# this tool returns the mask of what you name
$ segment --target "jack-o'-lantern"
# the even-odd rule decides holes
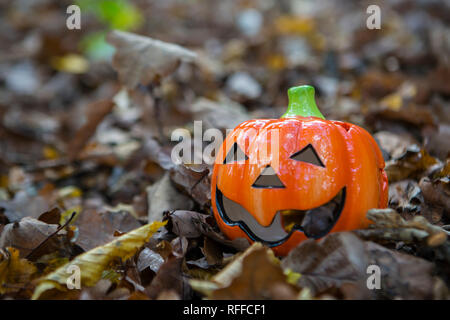
[[[216,157],[212,177],[211,193],[214,216],[222,232],[231,239],[246,237],[250,242],[257,241],[273,248],[276,254],[283,256],[302,241],[309,238],[319,239],[331,232],[365,228],[369,223],[366,217],[367,209],[387,207],[388,197],[388,183],[382,155],[376,142],[367,131],[353,124],[325,119],[316,106],[313,86],[300,86],[288,89],[289,103],[287,112],[279,119],[259,119],[247,121],[237,126],[226,138]]]

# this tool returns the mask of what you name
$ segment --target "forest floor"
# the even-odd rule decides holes
[[[381,8],[381,29],[369,30],[366,25],[368,3],[349,1],[160,1],[78,1],[82,11],[81,30],[68,30],[66,25],[68,1],[1,1],[0,14],[0,299],[299,299],[448,299],[450,295],[450,76],[450,7],[439,1],[378,1]],[[249,119],[279,118],[287,107],[287,89],[303,83],[315,86],[317,103],[326,118],[358,124],[372,134],[383,152],[389,184],[389,208],[367,212],[373,223],[369,229],[328,234],[319,241],[305,240],[286,257],[277,257],[264,246],[226,238],[215,223],[211,207],[211,164],[173,164],[171,133],[179,127],[192,132],[194,121],[202,121],[203,129],[216,128],[224,132]],[[367,283],[369,265],[377,265],[381,273],[379,290],[369,290]],[[154,44],[150,38],[180,45],[176,49],[165,44]],[[110,30],[115,29],[136,33],[142,37]]]

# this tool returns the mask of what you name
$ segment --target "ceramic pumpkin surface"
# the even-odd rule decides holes
[[[279,119],[260,119],[247,121],[239,125],[226,138],[217,155],[212,177],[211,195],[213,212],[219,226],[225,235],[231,239],[246,237],[250,242],[258,241],[273,248],[278,255],[285,255],[300,242],[309,238],[318,239],[331,232],[349,230],[368,227],[369,222],[366,218],[366,211],[372,208],[383,208],[387,206],[388,196],[388,184],[381,152],[375,141],[367,131],[353,124],[325,119],[315,104],[313,86],[301,86],[288,89],[289,103],[287,112]]]

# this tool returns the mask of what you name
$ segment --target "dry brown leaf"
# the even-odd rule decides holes
[[[229,300],[249,300],[272,299],[279,299],[283,300],[292,299],[296,299],[298,295],[298,289],[288,283],[285,275],[273,253],[266,248],[260,248],[252,252],[243,258],[241,272],[234,278],[228,286],[214,290],[209,297],[210,299]]]
[[[300,287],[307,287],[316,295],[332,287],[339,287],[345,283],[353,283],[362,290],[365,286],[361,280],[365,275],[365,271],[368,265],[367,257],[364,252],[364,246],[363,242],[353,235],[348,233],[333,233],[318,242],[311,239],[305,241],[291,251],[287,257],[282,260],[282,266],[284,270],[289,269],[301,274],[298,283]]]
[[[38,220],[48,224],[52,224],[59,225],[61,219],[61,215],[62,213],[60,209],[56,207],[54,208],[41,214],[38,218]]]
[[[401,213],[403,217],[412,217],[414,213],[420,210],[422,206],[424,201],[422,193],[417,182],[411,179],[407,179],[392,183],[389,186],[389,207],[394,208]]]
[[[223,269],[208,280],[191,279],[190,283],[193,288],[211,299],[296,299],[299,291],[295,287],[288,283],[288,278],[280,267],[279,260],[276,258],[271,250],[260,243],[255,243],[244,252],[236,257]]]
[[[387,161],[385,169],[388,179],[390,183],[404,179],[409,178],[413,178],[429,169],[430,167],[439,163],[437,159],[431,156],[424,150],[415,145],[412,145],[408,147],[406,152],[400,158]]]
[[[148,288],[146,288],[146,292],[149,297],[153,299],[157,298],[161,292],[168,290],[174,290],[181,298],[185,293],[186,287],[182,272],[183,257],[170,256],[167,261],[162,264],[159,269],[155,277]]]
[[[224,97],[220,97],[220,101],[216,102],[203,97],[196,100],[192,105],[190,111],[192,112],[194,119],[202,120],[202,124],[205,129],[212,128],[222,130],[231,129],[243,122],[250,119],[250,117],[245,108],[241,105],[231,100]]]
[[[113,100],[109,99],[98,101],[89,105],[88,108],[87,122],[80,128],[79,128],[74,137],[67,147],[67,152],[69,159],[76,159],[86,144],[96,131],[98,126],[102,121],[106,115],[110,113],[114,106]]]
[[[3,214],[8,218],[9,222],[15,222],[20,220],[25,217],[32,217],[37,219],[42,213],[47,211],[50,209],[49,205],[47,201],[44,197],[38,196],[31,196],[25,191],[20,191],[15,194],[13,201],[0,201],[0,208],[3,208],[4,210]]]
[[[205,222],[209,216],[198,212],[185,210],[176,210],[171,213],[168,216],[170,222],[169,227],[172,232],[179,236],[183,236],[189,238],[196,238],[201,237],[202,233],[194,222],[194,220],[199,220]]]
[[[221,264],[223,259],[223,253],[222,251],[216,242],[212,240],[207,237],[204,237],[204,243],[202,251],[209,265],[213,266]]]
[[[405,133],[401,134],[397,134],[392,132],[386,131],[380,131],[376,133],[375,132],[374,137],[379,144],[381,149],[387,152],[390,158],[399,158],[406,153],[409,146],[414,145],[418,145],[419,142],[414,139],[411,134],[407,134]]]
[[[375,223],[370,227],[374,228],[390,228],[394,238],[391,240],[394,240],[396,236],[400,240],[410,242],[413,240],[425,240],[427,245],[432,246],[437,246],[443,244],[447,238],[447,232],[440,227],[430,223],[422,216],[416,216],[410,220],[403,219],[395,210],[389,208],[387,209],[370,209],[367,213],[367,218]]]
[[[164,212],[180,209],[189,210],[193,208],[193,201],[188,197],[179,192],[174,186],[170,180],[169,174],[167,171],[164,176],[158,181],[146,189],[148,197],[148,220],[149,222],[162,220]]]
[[[233,240],[230,240],[224,237],[222,233],[215,231],[213,227],[207,222],[207,218],[204,218],[204,215],[199,215],[200,219],[196,217],[193,217],[189,220],[184,220],[185,223],[192,223],[197,230],[202,234],[219,243],[225,246],[236,249],[238,251],[243,251],[250,247],[249,241],[245,238],[237,238]],[[190,228],[193,226],[186,226],[184,228]]]
[[[178,45],[127,32],[114,30],[108,34],[107,41],[117,49],[113,61],[113,66],[119,75],[120,81],[130,89],[135,88],[138,84],[147,85],[153,81],[156,77],[165,77],[176,69],[181,61],[193,61],[196,57],[195,53]]]
[[[191,196],[201,207],[205,207],[209,204],[211,199],[210,190],[211,185],[209,175],[211,169],[208,165],[204,164],[200,165],[188,165],[182,164],[178,165],[171,169],[170,174],[171,180],[178,186],[187,194]]]
[[[419,184],[421,191],[422,189],[423,196],[426,202],[431,205],[442,207],[448,216],[450,216],[450,179],[449,177],[432,180],[426,177],[425,177],[420,180]]]
[[[350,232],[330,234],[318,242],[311,240],[306,240],[293,250],[289,254],[282,262],[282,266],[301,274],[298,284],[302,287],[309,287],[315,296],[332,288],[340,288],[345,284],[352,284],[352,296],[358,296],[365,299],[376,298],[428,299],[433,298],[433,288],[435,281],[433,277],[433,265],[425,260],[390,250],[372,242],[364,242]],[[381,276],[381,289],[375,290],[368,290],[366,283],[368,277],[367,268],[370,264],[380,266]]]
[[[58,225],[48,224],[30,217],[26,217],[19,222],[11,223],[6,225],[0,237],[0,248],[7,247],[13,247],[19,249],[21,257],[25,257],[30,253],[58,229]]]
[[[79,229],[79,234],[76,243],[86,251],[107,243],[115,239],[114,234],[115,231],[124,232],[128,232],[141,226],[141,223],[128,212],[124,211],[113,212],[109,211],[104,212],[99,209],[86,209],[80,213],[75,223],[75,224]]]

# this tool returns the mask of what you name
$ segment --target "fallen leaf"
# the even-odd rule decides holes
[[[193,208],[193,201],[186,196],[180,193],[172,184],[170,179],[168,171],[160,180],[146,189],[148,197],[148,203],[149,207],[148,212],[148,222],[157,221],[161,221],[163,217],[163,213],[166,211],[170,211],[174,210],[181,209],[189,210]]]
[[[52,224],[48,224],[30,217],[26,217],[17,222],[11,223],[5,226],[0,238],[0,248],[7,247],[13,247],[19,249],[21,257],[25,257],[29,254],[58,229],[58,225]]]
[[[67,148],[68,157],[71,159],[75,159],[79,154],[96,131],[98,126],[105,116],[111,112],[114,106],[113,100],[109,99],[98,101],[89,105],[88,108],[87,122],[80,128],[79,128],[71,142],[69,144]]]
[[[242,266],[244,258],[249,255],[253,252],[264,248],[262,244],[258,242],[254,242],[248,249],[234,257],[233,261],[228,264],[218,273],[208,281],[195,279],[191,279],[189,282],[193,289],[200,292],[206,296],[210,296],[214,290],[225,287],[229,286],[234,278],[238,276],[242,271]]]
[[[178,237],[174,239],[170,242],[170,243],[172,250],[171,254],[177,257],[181,257],[180,258],[185,256],[187,252],[189,243],[187,239],[184,237]]]
[[[441,159],[445,159],[450,157],[450,124],[444,122],[439,124],[437,128],[431,126],[427,127],[422,130],[422,134],[424,137],[424,144],[427,151],[432,155],[437,157]]]
[[[61,211],[59,208],[55,207],[55,208],[41,214],[38,218],[38,220],[48,224],[54,224],[59,225],[61,218]]]
[[[114,30],[108,34],[107,41],[116,48],[116,52],[113,58],[113,66],[118,73],[121,82],[131,89],[135,88],[138,84],[147,85],[157,77],[164,77],[174,71],[178,66],[181,61],[193,61],[196,57],[195,53],[178,45],[127,32]]]
[[[296,299],[298,294],[298,289],[287,282],[287,278],[280,266],[272,251],[270,251],[266,248],[260,248],[245,256],[242,261],[242,268],[240,274],[232,280],[228,286],[214,290],[211,294],[209,298],[223,300],[249,300],[272,299],[279,299],[283,300],[292,299]]]
[[[434,287],[436,280],[433,276],[433,264],[422,259],[409,255],[390,250],[386,248],[369,241],[365,243],[365,249],[369,258],[369,264],[379,266],[381,270],[381,290],[376,292],[379,298],[398,299],[398,298],[407,300],[416,299],[429,299],[436,298],[434,295]],[[364,278],[367,279],[367,272]]]
[[[412,217],[414,214],[414,212],[420,211],[421,207],[424,201],[422,193],[417,182],[411,179],[407,179],[392,183],[390,183],[389,188],[389,206],[393,208],[402,213],[402,216],[408,216]]]
[[[418,145],[418,141],[417,141],[409,134],[404,133],[402,134],[397,134],[392,132],[386,131],[379,131],[373,135],[376,140],[379,144],[381,149],[385,151],[389,154],[389,158],[399,158],[406,153],[409,146],[414,145]]]
[[[419,182],[419,186],[423,194],[424,200],[429,204],[435,206],[442,207],[447,215],[447,217],[450,217],[450,178],[448,177],[431,180],[427,177],[423,177]]]
[[[3,250],[0,250],[0,294],[10,293],[18,291],[27,285],[30,281],[37,270],[35,266],[30,262],[25,259],[21,258],[20,259],[19,250],[14,248],[8,247]]]
[[[164,290],[159,294],[158,295],[156,299],[159,300],[181,300],[181,298],[179,294],[174,290],[172,289],[168,289],[170,290]]]
[[[288,268],[302,275],[297,283],[301,287],[308,287],[316,295],[322,293],[331,288],[340,288],[345,284],[353,285],[352,294],[366,299],[378,298],[427,299],[433,298],[433,286],[435,282],[433,275],[433,265],[425,260],[409,255],[390,250],[370,241],[365,242],[348,232],[330,234],[318,242],[311,240],[306,240],[290,252],[288,256],[282,260],[282,268]],[[381,288],[377,290],[368,290],[366,283],[368,275],[366,271],[369,265],[375,265],[379,267],[381,272]]]
[[[146,157],[147,157],[162,168],[166,170],[172,169],[175,165],[171,158],[170,151],[160,145],[154,138],[146,139],[143,147]]]
[[[243,106],[223,96],[218,102],[202,97],[196,100],[191,106],[190,111],[194,119],[202,120],[203,131],[210,128],[218,129],[224,131],[227,129],[233,129],[239,124],[251,118]]]
[[[191,220],[200,232],[211,239],[227,247],[233,248],[238,251],[243,251],[250,247],[249,241],[245,238],[237,238],[233,240],[230,240],[224,237],[222,233],[217,232],[209,223],[200,219],[193,219]]]
[[[89,66],[89,62],[82,56],[75,54],[70,54],[60,57],[55,57],[51,59],[51,64],[56,70],[65,72],[78,74],[80,73],[84,73],[88,70]]]
[[[183,236],[189,238],[196,238],[201,237],[202,233],[194,222],[194,220],[198,220],[205,221],[210,216],[197,212],[193,211],[181,210],[176,210],[171,213],[168,216],[170,222],[168,226],[172,232],[179,236]]]
[[[404,219],[394,210],[389,208],[387,209],[370,209],[367,213],[367,218],[375,223],[370,225],[370,229],[358,230],[355,231],[357,234],[365,239],[391,241],[402,241],[408,243],[421,242],[427,246],[434,247],[441,245],[447,240],[447,231],[438,226],[431,224],[425,217],[418,215],[409,220]]]
[[[107,211],[105,212],[95,208],[88,208],[80,213],[75,224],[78,228],[79,235],[76,243],[85,250],[90,250],[98,246],[103,245],[115,239],[114,234],[115,231],[124,232],[128,232],[140,227],[141,223],[127,211],[119,211],[115,212]],[[94,229],[93,226],[97,226]]]
[[[66,272],[67,267],[74,265],[80,267],[81,285],[89,287],[95,285],[101,277],[103,272],[108,269],[111,264],[118,259],[125,261],[134,255],[139,248],[143,246],[156,231],[166,223],[162,222],[154,222],[151,224],[145,225],[121,236],[106,245],[95,248],[78,256],[67,264],[41,279],[38,284],[33,294],[32,299],[39,299],[47,290],[56,289],[60,291],[67,291],[66,283],[68,278],[71,274]]]
[[[406,152],[401,157],[397,159],[393,159],[386,162],[385,170],[388,177],[390,183],[404,179],[409,178],[413,178],[421,174],[434,165],[439,164],[439,161],[435,158],[429,155],[424,149],[420,149],[417,145],[413,145],[408,147]]]
[[[204,243],[202,251],[209,265],[213,266],[221,264],[223,259],[223,253],[222,251],[216,242],[211,240],[207,237],[204,237]]]
[[[137,268],[139,269],[137,270],[141,272],[147,268],[151,270],[155,273],[156,273],[164,262],[164,260],[162,256],[156,252],[148,248],[144,248],[139,255],[137,262]]]
[[[345,283],[350,282],[360,286],[362,291],[363,285],[361,280],[368,265],[367,258],[364,251],[364,246],[363,242],[353,235],[348,233],[333,233],[318,242],[308,239],[292,250],[287,257],[282,260],[282,266],[284,270],[289,269],[301,275],[297,284],[301,287],[307,287],[316,295],[332,287],[338,287]]]
[[[40,196],[31,196],[24,191],[18,191],[15,195],[13,200],[9,201],[0,201],[0,208],[4,208],[4,214],[10,222],[15,222],[20,220],[25,217],[29,217],[38,218],[42,213],[47,211],[50,209],[46,199]]]
[[[298,293],[297,289],[287,282],[288,278],[284,273],[280,266],[279,261],[270,249],[264,246],[260,243],[255,243],[250,247],[237,257],[218,273],[209,280],[202,280],[194,279],[190,281],[191,286],[196,290],[204,294],[208,299],[231,299],[235,300],[262,299],[295,299]]]
[[[178,186],[187,194],[191,196],[201,207],[205,207],[210,203],[211,197],[210,191],[211,185],[209,175],[211,168],[204,164],[200,165],[189,165],[181,164],[172,168],[170,172],[170,176],[172,181]]]
[[[148,296],[152,299],[156,299],[161,292],[168,290],[172,290],[176,292],[180,297],[183,297],[185,293],[185,286],[183,277],[182,272],[182,266],[183,258],[172,256],[170,256],[167,261],[162,264],[159,269],[155,277],[148,288],[146,288],[146,292]]]

